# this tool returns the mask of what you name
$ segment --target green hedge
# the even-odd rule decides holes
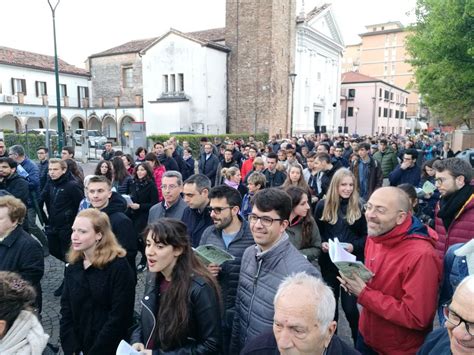
[[[36,160],[37,158],[37,149],[42,146],[46,146],[45,140],[45,136],[41,135],[33,134],[24,134],[4,133],[4,139],[7,149],[14,145],[21,145],[24,147],[26,155],[31,159]],[[52,157],[54,152],[57,148],[57,137],[50,137],[50,151],[49,155]]]
[[[253,136],[255,139],[255,141],[261,141],[265,143],[268,141],[268,133],[252,134],[232,134],[210,135],[199,134],[193,135],[173,135],[180,143],[183,141],[189,141],[190,146],[193,150],[193,154],[196,158],[198,156],[200,149],[200,142],[201,138],[206,137],[212,142],[214,137],[218,137],[223,141],[227,138],[231,140],[243,139],[247,143],[249,136]],[[152,135],[147,137],[150,145],[152,147],[154,143],[158,141],[163,142],[167,141],[172,135]]]

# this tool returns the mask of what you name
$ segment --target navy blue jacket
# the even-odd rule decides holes
[[[206,154],[204,153],[200,155],[199,164],[199,173],[207,176],[211,181],[212,187],[213,185],[214,187],[216,178],[219,161],[218,157],[214,154],[211,154],[209,158],[206,161]]]
[[[413,166],[404,170],[400,168],[399,164],[388,176],[391,186],[397,186],[401,184],[407,183],[412,185],[415,187],[419,186],[420,181],[421,177],[421,172],[420,168],[416,165]]]
[[[247,344],[240,354],[241,355],[279,355],[280,353],[278,349],[275,337],[273,333],[269,332],[259,336]],[[359,355],[360,353],[356,350],[352,348],[343,341],[335,334],[332,337],[327,349],[324,353],[326,355]]]
[[[417,355],[432,355],[436,354],[448,355],[452,354],[450,347],[450,342],[448,333],[446,328],[442,327],[435,330],[429,334],[426,338],[424,343],[417,353]]]
[[[39,170],[38,166],[29,159],[25,158],[21,164],[23,168],[28,174],[27,180],[29,185],[30,197],[28,200],[28,208],[34,207],[33,205],[32,198],[38,198],[40,193],[40,179]]]
[[[210,215],[210,211],[207,206],[201,213],[198,209],[191,209],[190,207],[186,207],[183,214],[182,218],[182,222],[187,226],[188,235],[190,236],[192,245],[195,248],[199,246],[200,240],[203,233],[206,228],[213,225],[213,221]]]

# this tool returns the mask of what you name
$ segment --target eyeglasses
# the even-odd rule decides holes
[[[386,215],[392,213],[404,212],[403,210],[391,211],[390,212],[387,208],[379,206],[373,206],[372,204],[368,203],[367,203],[363,205],[363,212],[375,212],[375,214],[380,215]]]
[[[220,215],[222,211],[226,209],[230,209],[234,207],[235,206],[227,206],[225,207],[209,207],[209,209],[212,213],[213,212],[218,215],[219,213]]]
[[[466,321],[449,308],[449,305],[444,305],[443,308],[443,314],[445,319],[449,324],[450,328],[455,328],[461,324],[462,323],[464,323],[466,330],[469,335],[474,337],[474,323]]]
[[[278,218],[273,218],[266,216],[262,216],[260,217],[253,213],[248,216],[248,221],[253,224],[257,223],[258,220],[260,220],[260,223],[265,227],[270,227],[273,223],[275,221],[281,221],[284,219]]]
[[[177,188],[179,186],[175,185],[161,185],[161,189],[164,190],[173,190]]]

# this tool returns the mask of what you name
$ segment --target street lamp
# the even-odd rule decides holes
[[[355,133],[357,133],[358,116],[359,108],[360,107],[357,107],[354,109],[355,117],[356,115],[355,124]]]
[[[293,135],[293,121],[294,103],[294,89],[295,79],[297,75],[296,73],[290,73],[289,76],[291,83],[292,96],[291,99],[291,104],[290,123],[290,137],[294,136]]]
[[[56,9],[60,2],[60,0],[56,0],[55,5],[51,4],[51,0],[47,0],[49,5],[52,13],[53,27],[54,49],[55,74],[56,84],[56,106],[57,110],[58,140],[58,155],[59,157],[62,150],[64,137],[63,136],[62,118],[61,111],[60,93],[59,82],[59,77],[58,58],[57,53],[56,34],[55,17],[55,13]]]

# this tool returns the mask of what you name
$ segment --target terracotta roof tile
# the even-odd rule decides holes
[[[99,53],[93,54],[89,57],[98,57],[119,54],[132,53],[139,52],[145,48],[158,38],[157,36],[153,38],[143,39],[130,41],[121,45],[111,48]]]
[[[25,67],[50,71],[54,71],[54,57],[26,51],[4,47],[0,47],[0,63],[9,65]],[[59,72],[61,73],[88,76],[90,75],[88,71],[84,69],[73,66],[58,58]]]
[[[226,40],[225,39],[225,28],[214,28],[216,29],[212,29],[200,31],[190,32],[186,33],[187,35],[198,38],[204,41],[218,42]]]
[[[97,57],[120,54],[131,53],[137,53],[145,49],[149,46],[160,37],[147,38],[149,39],[134,40],[98,53],[90,55],[90,58]],[[184,33],[184,34],[204,42],[217,42],[224,41],[225,37],[225,28],[216,28],[207,30]]]
[[[341,82],[344,83],[369,82],[373,82],[380,81],[380,79],[379,79],[362,74],[358,72],[350,71],[352,72],[347,72],[342,74],[342,77]]]

